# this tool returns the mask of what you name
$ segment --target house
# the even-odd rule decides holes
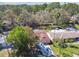
[[[0,45],[1,43],[2,47],[6,47],[5,39],[7,37],[1,34],[0,35]]]
[[[41,42],[46,44],[51,43],[51,41],[49,37],[45,31],[43,30],[42,30],[36,29],[38,30],[34,30],[34,32],[36,35],[37,37],[38,35],[38,39],[39,38]]]
[[[55,29],[48,32],[44,31],[45,30],[41,30],[37,29],[39,30],[34,30],[34,33],[37,34],[35,35],[39,37],[40,41],[46,44],[51,43],[52,40],[53,42],[53,39],[57,39],[61,40],[62,39],[66,39],[73,38],[74,39],[79,37],[79,31],[78,30],[76,31],[70,31],[63,29],[57,29],[59,30]]]
[[[70,31],[62,29],[58,30],[52,30],[48,32],[49,35],[51,40],[53,41],[53,39],[64,39],[75,38],[79,37],[79,31]]]

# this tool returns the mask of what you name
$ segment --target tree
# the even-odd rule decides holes
[[[1,19],[0,21],[0,33],[4,32],[3,31],[3,27],[2,29],[3,24]]]
[[[12,5],[10,10],[11,10],[18,16],[19,16],[22,10],[22,7],[21,7],[17,5]]]
[[[4,17],[4,12],[0,11],[0,20],[2,20],[3,15]]]
[[[41,6],[43,11],[44,10],[47,8],[47,3],[45,3]]]
[[[21,25],[25,26],[26,25],[30,25],[30,24],[33,19],[32,18],[32,14],[30,13],[26,10],[22,10],[22,12],[17,18],[18,23]]]
[[[47,6],[47,4],[45,3],[42,5],[35,5],[31,6],[32,8],[32,10],[33,12],[37,12],[41,10],[45,10]]]
[[[74,3],[68,3],[66,4],[65,4],[61,7],[65,10],[69,12],[67,13],[70,13],[71,16],[76,14],[79,13],[79,5],[78,5]]]
[[[4,14],[3,18],[2,18],[4,23],[5,21],[8,25],[10,22],[11,27],[15,27],[14,26],[16,23],[16,17],[17,17],[13,11],[9,9],[5,11]],[[7,23],[8,20],[9,23]]]
[[[48,11],[45,10],[45,11],[40,10],[42,11],[40,11],[35,14],[35,20],[40,24],[47,23],[51,23],[51,19],[50,14]]]
[[[70,14],[66,11],[63,9],[55,9],[50,12],[50,13],[52,17],[53,24],[58,25],[58,26],[63,24],[64,26],[64,24],[69,25],[65,23],[68,23],[70,18]]]
[[[7,42],[9,43],[13,43],[14,45],[14,49],[17,50],[15,53],[16,56],[32,56],[31,49],[32,46],[34,46],[38,39],[34,34],[31,28],[30,27],[26,27],[20,26],[21,27],[18,26],[16,27],[11,31],[10,32],[7,38]]]
[[[58,2],[54,2],[49,4],[48,3],[46,10],[51,11],[51,10],[56,8],[60,8],[60,3]]]

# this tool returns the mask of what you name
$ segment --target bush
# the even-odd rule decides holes
[[[74,39],[65,39],[65,41],[63,42],[67,43],[71,43],[75,41]]]
[[[75,28],[78,29],[79,29],[79,25],[77,24],[75,24]]]

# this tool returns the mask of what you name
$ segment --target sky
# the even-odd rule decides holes
[[[0,2],[79,2],[79,0],[0,0]]]
[[[46,3],[49,4],[47,3],[52,3],[50,2],[0,2],[0,5],[18,5],[23,4],[32,5],[36,5],[37,4],[38,5]],[[79,4],[78,2],[71,2],[69,3],[74,3]],[[60,2],[60,4],[64,4],[64,2]],[[66,3],[68,3],[67,1]]]
[[[50,1],[51,2],[54,1],[54,0],[0,0],[0,2],[8,2],[9,1],[9,2],[23,2],[24,1],[24,2],[41,2],[44,1],[44,2],[46,1],[47,2]],[[55,0],[55,1],[57,1]]]
[[[8,5],[6,4],[11,5],[16,5],[23,4],[34,5],[38,4],[38,5],[46,3],[51,3],[49,2],[0,2],[0,5]]]
[[[62,3],[60,4],[65,4],[62,2],[66,2],[69,3],[67,2],[79,4],[78,1],[79,0],[75,1],[77,0],[64,0],[66,1],[62,0],[0,0],[0,5],[8,5],[6,4],[11,5],[23,4],[34,5],[39,4],[37,5],[46,3],[57,2],[55,1],[60,2]]]

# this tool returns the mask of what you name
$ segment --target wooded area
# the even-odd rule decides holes
[[[74,28],[75,26],[75,24],[73,23],[79,24],[79,19],[78,21],[79,17],[78,14],[79,16],[79,5],[74,3],[73,4],[71,3],[67,3],[61,4],[58,2],[54,2],[52,3],[48,3],[50,4],[45,3],[40,5],[29,5],[25,4],[19,5],[0,5],[0,32],[9,30],[18,25],[21,26],[21,25],[24,26],[28,25],[29,26],[33,28],[37,28],[39,24],[40,25],[45,25],[45,27],[47,23],[47,25],[51,23],[54,27],[55,25],[57,26],[64,27],[62,28],[69,26],[69,24],[72,24]],[[49,29],[49,26],[48,27]]]

